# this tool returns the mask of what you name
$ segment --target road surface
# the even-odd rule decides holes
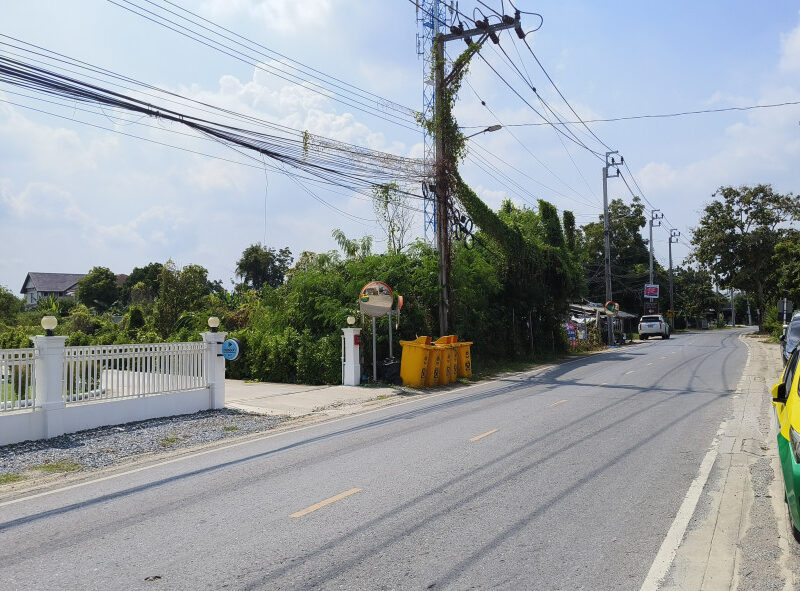
[[[571,361],[544,372],[522,374],[349,417],[176,458],[0,504],[0,580],[4,589],[427,589],[639,589],[729,406],[748,355],[736,329],[677,335]]]

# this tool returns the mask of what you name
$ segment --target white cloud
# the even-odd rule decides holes
[[[780,69],[784,71],[795,71],[800,70],[800,25],[789,33],[781,36],[781,53],[779,65]]]
[[[201,5],[200,12],[208,18],[229,20],[235,18],[245,18],[249,20],[258,20],[270,30],[281,33],[295,33],[312,28],[316,28],[326,24],[330,19],[333,7],[331,0],[315,0],[311,1],[289,0],[208,0]]]

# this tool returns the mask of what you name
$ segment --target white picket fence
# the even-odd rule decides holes
[[[157,394],[164,394],[199,389],[207,386],[204,368],[205,343],[162,343],[153,344],[66,347],[64,369],[64,396],[67,403],[94,400],[108,400]]]
[[[33,337],[34,349],[0,350],[0,445],[32,439],[46,438],[90,428],[224,407],[224,360],[221,355],[221,346],[226,333],[203,333],[204,342],[65,347],[66,337]]]
[[[37,350],[32,349],[0,350],[0,412],[33,407],[35,392],[35,379],[34,362]]]

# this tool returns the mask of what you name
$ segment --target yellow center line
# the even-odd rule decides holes
[[[475,442],[492,434],[496,433],[499,429],[494,429],[485,433],[478,435],[474,437],[469,440],[471,442]]]
[[[290,515],[291,518],[299,518],[318,510],[324,507],[361,491],[362,489],[358,488],[354,488],[329,498]]]
[[[600,386],[604,386],[608,384],[605,382],[604,382],[600,384]]]
[[[568,401],[566,400],[562,400],[555,402],[550,405],[549,404],[549,408],[552,408],[559,405],[564,403]]]
[[[652,362],[651,362],[646,364],[649,366],[653,364]]]
[[[662,356],[662,357],[659,358],[661,359],[666,359],[666,356]]]
[[[635,370],[633,370],[626,372],[625,375],[626,375],[634,373]]]

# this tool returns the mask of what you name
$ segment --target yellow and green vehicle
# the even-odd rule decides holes
[[[800,397],[798,393],[798,384],[800,380],[800,371],[798,371],[798,361],[800,357],[800,348],[794,350],[784,368],[781,381],[772,387],[773,404],[775,408],[780,430],[777,438],[785,491],[785,498],[788,505],[789,515],[794,536],[796,540],[800,543]]]

